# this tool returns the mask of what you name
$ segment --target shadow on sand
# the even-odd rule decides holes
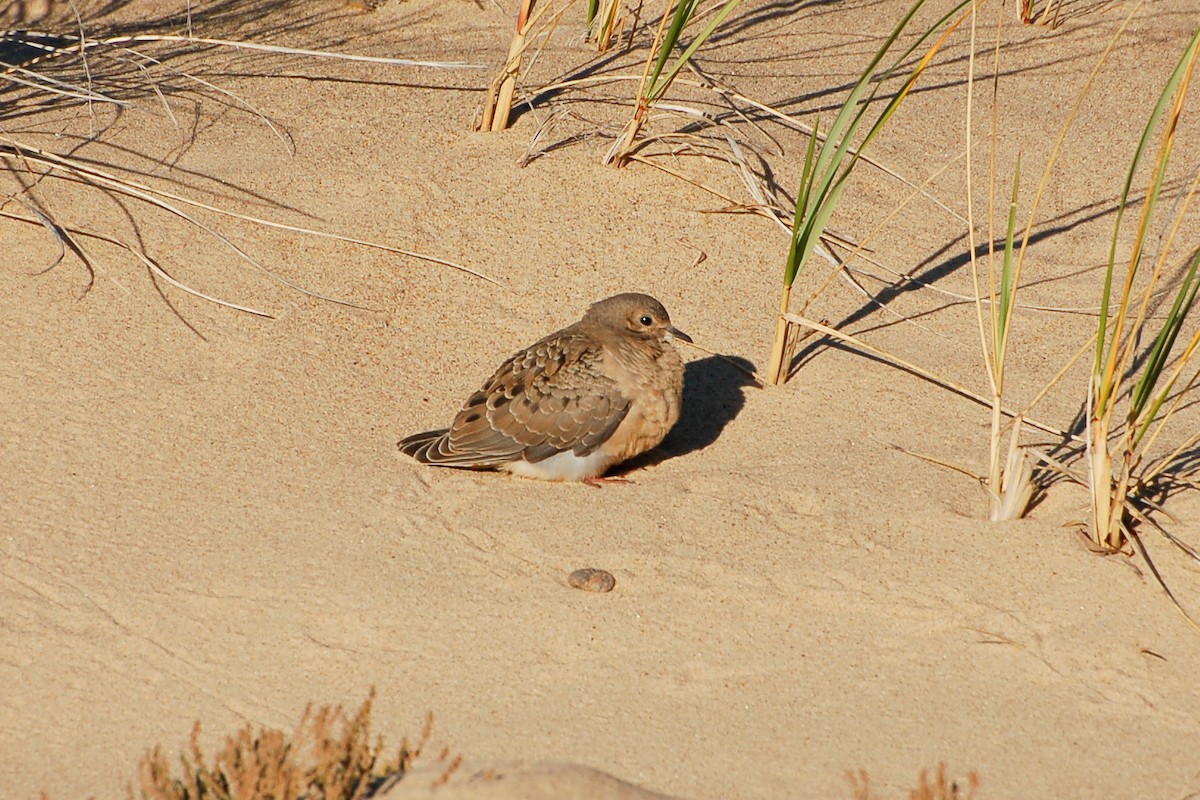
[[[758,385],[744,370],[754,372],[754,365],[746,359],[736,356],[710,356],[688,363],[685,368],[685,382],[681,418],[659,447],[619,467],[614,474],[623,475],[639,468],[653,465],[703,449],[717,440],[726,425],[736,417],[745,405],[745,387]]]

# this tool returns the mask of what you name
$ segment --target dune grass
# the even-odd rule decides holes
[[[738,6],[742,0],[725,0],[717,6],[701,10],[699,0],[666,0],[638,83],[633,114],[603,158],[604,163],[623,166],[635,148],[635,140],[650,111],[663,96],[696,52]],[[517,15],[515,29],[505,62],[497,73],[486,95],[478,130],[497,132],[505,130],[510,126],[517,84],[528,50],[536,36],[544,31],[548,38],[574,0],[541,2],[537,0],[521,0]],[[586,11],[586,36],[601,54],[608,51],[625,22],[619,0],[588,0]],[[686,30],[696,27],[706,17],[706,22],[685,47],[682,41]],[[643,9],[640,5],[631,15],[631,40]],[[677,48],[682,52],[671,59]]]
[[[1019,152],[1013,170],[1011,191],[1007,199],[1003,240],[997,257],[998,182],[997,151],[1000,137],[1011,132],[1002,130],[1000,103],[1001,47],[1004,18],[1003,9],[997,9],[991,92],[991,128],[988,144],[988,206],[986,258],[980,258],[974,216],[974,191],[971,161],[966,164],[966,190],[972,277],[982,358],[992,395],[988,469],[983,482],[989,497],[989,519],[998,522],[1023,517],[1036,490],[1033,480],[1033,462],[1028,451],[1019,445],[1025,418],[1064,376],[1076,358],[1070,358],[1051,383],[1036,393],[1034,400],[1019,412],[1010,415],[1005,412],[1005,384],[1015,314],[1031,237],[1038,213],[1071,130],[1093,88],[1101,69],[1134,16],[1134,7],[1094,63],[1066,116],[1042,171],[1019,241],[1016,237],[1018,204],[1021,180],[1021,160]],[[972,151],[972,133],[975,51],[973,44],[968,69],[965,135],[967,152]],[[1007,448],[1004,444],[1005,421],[1012,416]],[[972,17],[972,39],[974,43],[976,19]],[[986,263],[986,270],[980,268],[981,259]]]
[[[1200,325],[1193,314],[1200,285],[1200,243],[1179,241],[1185,221],[1196,219],[1192,210],[1200,182],[1200,172],[1193,173],[1183,184],[1166,219],[1157,214],[1167,178],[1171,154],[1185,117],[1188,93],[1200,54],[1200,28],[1194,32],[1150,112],[1119,195],[1094,336],[1065,360],[1053,379],[1021,410],[1009,409],[1005,400],[1006,367],[1013,354],[1011,343],[1030,240],[1039,208],[1068,135],[1112,49],[1140,7],[1134,5],[1096,62],[1063,122],[1036,189],[1026,223],[1016,224],[1022,170],[1019,155],[1002,202],[997,191],[996,147],[999,115],[994,104],[989,165],[989,234],[986,249],[976,246],[974,220],[968,228],[981,351],[991,392],[991,431],[987,474],[981,481],[989,494],[989,517],[998,521],[1022,516],[1033,494],[1033,458],[1020,441],[1023,426],[1052,431],[1052,426],[1034,423],[1027,415],[1053,388],[1085,394],[1084,432],[1065,424],[1057,432],[1068,451],[1085,450],[1082,473],[1047,454],[1034,451],[1045,467],[1089,487],[1091,514],[1088,528],[1097,549],[1115,552],[1133,546],[1179,610],[1183,608],[1159,572],[1135,528],[1139,522],[1153,526],[1194,561],[1200,561],[1200,551],[1175,537],[1154,518],[1158,499],[1183,485],[1173,471],[1193,459],[1200,439],[1193,424],[1175,420],[1177,413],[1195,403],[1200,376]],[[1065,376],[1090,347],[1095,354],[1087,386],[1065,386]],[[921,368],[879,352],[875,354],[964,395],[971,395]],[[1139,181],[1144,185],[1136,226],[1123,225]],[[785,312],[782,317],[834,335],[832,330]],[[811,143],[805,169],[806,181],[815,169]],[[847,335],[836,336],[872,352],[871,348]],[[1001,73],[998,45],[992,80]],[[1158,249],[1153,258],[1147,255],[1152,237]],[[973,208],[968,164],[968,208]],[[971,111],[967,108],[968,150]],[[993,86],[993,103],[1000,92]]]
[[[1200,434],[1185,429],[1176,431],[1177,444],[1166,457],[1147,463],[1148,452],[1170,427],[1176,411],[1194,394],[1199,374],[1197,357],[1200,330],[1180,341],[1180,334],[1191,320],[1197,291],[1200,243],[1188,244],[1186,255],[1178,256],[1178,233],[1200,186],[1200,172],[1190,183],[1173,215],[1162,227],[1166,232],[1151,266],[1146,252],[1200,50],[1200,27],[1194,33],[1152,110],[1133,156],[1119,201],[1101,295],[1094,361],[1087,396],[1089,482],[1092,502],[1092,534],[1096,544],[1119,550],[1128,540],[1137,543],[1130,526],[1134,519],[1145,518],[1142,509],[1176,457],[1200,441]],[[1145,160],[1151,163],[1140,214],[1130,243],[1123,243],[1121,233],[1132,190]],[[1153,301],[1164,293],[1174,301],[1160,321],[1150,314]],[[1157,134],[1157,148],[1152,160],[1149,155]],[[1124,277],[1118,275],[1118,262],[1123,265]],[[1140,281],[1147,268],[1151,273]]]
[[[994,521],[1018,517],[1029,502],[1031,468],[1018,441],[1024,415],[1062,381],[1077,358],[1093,348],[1095,363],[1085,390],[1086,478],[1045,456],[1047,466],[1089,487],[1091,506],[1090,534],[1098,548],[1114,551],[1135,543],[1170,596],[1170,592],[1131,528],[1135,520],[1151,522],[1144,510],[1153,505],[1148,496],[1159,493],[1173,463],[1200,440],[1200,436],[1181,432],[1177,446],[1166,456],[1148,464],[1147,454],[1197,381],[1197,371],[1191,363],[1200,334],[1195,335],[1176,360],[1171,358],[1195,301],[1200,249],[1191,249],[1174,271],[1168,269],[1177,235],[1200,181],[1192,180],[1169,222],[1158,227],[1165,233],[1149,280],[1139,283],[1138,276],[1198,52],[1199,29],[1193,35],[1148,118],[1120,194],[1094,335],[1014,419],[1006,459],[1002,439],[1005,369],[1023,268],[1037,211],[1066,138],[1105,62],[1141,5],[1135,3],[1095,64],[1065,119],[1039,182],[1021,240],[1014,239],[1014,223],[1020,177],[1019,157],[1015,170],[999,267],[994,267],[996,235],[989,235],[984,280],[976,257],[972,259],[982,352],[993,395],[992,434],[987,482]],[[1141,218],[1129,244],[1123,243],[1120,231],[1135,179],[1146,159],[1156,130],[1162,136],[1144,194]],[[995,155],[998,114],[993,106],[989,187],[996,184]],[[1149,313],[1152,300],[1165,296],[1175,298],[1168,312],[1157,320]],[[1120,249],[1128,251],[1124,281],[1114,283]],[[989,232],[996,217],[994,201],[989,207]],[[976,252],[973,221],[970,230],[972,254]],[[1167,536],[1195,558],[1194,550]],[[999,47],[993,74],[1000,75]]]
[[[818,147],[818,124],[810,135],[795,205],[790,245],[787,252],[778,318],[765,381],[778,386],[787,378],[786,352],[791,324],[788,318],[792,288],[820,241],[847,185],[847,181],[868,145],[883,129],[951,34],[967,18],[961,14],[974,0],[965,0],[958,3],[922,32],[890,66],[881,69],[881,64],[913,20],[926,4],[926,0],[916,0],[891,31],[861,74]],[[886,82],[926,41],[935,35],[939,36],[921,57],[869,127],[856,147],[852,146],[875,97]]]
[[[1037,0],[1020,0],[1020,13],[1021,21],[1027,24],[1045,25],[1053,29],[1059,26],[1062,3],[1062,0],[1047,0],[1043,3],[1040,14],[1037,10]]]
[[[43,228],[55,252],[48,260],[50,270],[73,254],[88,271],[87,293],[98,274],[108,274],[119,287],[98,251],[115,247],[146,269],[152,280],[226,308],[269,318],[271,312],[225,299],[175,279],[138,234],[121,234],[113,230],[94,230],[76,222],[48,203],[45,188],[50,185],[84,196],[104,197],[121,206],[136,230],[141,215],[174,217],[229,251],[238,260],[292,290],[344,305],[357,305],[284,278],[240,244],[220,221],[234,219],[291,233],[326,238],[430,262],[486,278],[464,265],[387,243],[369,241],[348,234],[279,222],[195,199],[166,172],[164,178],[136,177],[122,163],[98,161],[87,147],[93,139],[102,138],[107,125],[133,111],[160,116],[182,134],[184,129],[176,106],[207,102],[253,116],[271,130],[290,154],[290,137],[251,101],[199,75],[172,66],[172,62],[187,54],[214,50],[255,52],[270,58],[364,61],[409,69],[473,69],[474,65],[338,53],[194,35],[190,16],[187,25],[193,35],[161,30],[161,24],[144,31],[88,31],[89,23],[52,17],[39,22],[45,28],[8,31],[0,48],[0,220]],[[59,138],[42,135],[28,121],[56,115],[87,120],[88,136]],[[156,160],[135,148],[134,155]]]
[[[1198,32],[1192,38],[1147,121],[1120,196],[1094,336],[1095,364],[1087,389],[1087,479],[1092,503],[1091,533],[1096,546],[1117,550],[1133,540],[1129,523],[1146,489],[1164,474],[1171,457],[1139,473],[1146,453],[1195,381],[1195,372],[1162,415],[1157,416],[1182,375],[1186,375],[1193,352],[1190,344],[1165,378],[1170,355],[1195,299],[1200,251],[1192,250],[1180,279],[1167,286],[1164,275],[1176,234],[1196,190],[1195,181],[1177,209],[1149,280],[1134,291],[1138,271],[1196,57]],[[1019,245],[1013,237],[1020,176],[1020,158],[1016,163],[999,268],[994,267],[996,234],[988,235],[986,281],[975,257],[972,261],[983,359],[994,396],[988,482],[992,520],[1020,517],[1031,496],[1031,466],[1018,443],[1023,416],[1032,409],[1032,403],[1014,417],[1007,454],[1002,444],[1002,419],[1005,373],[1014,314],[1033,224],[1063,144],[1101,69],[1139,7],[1135,4],[1093,67],[1066,118],[1039,182]],[[1128,266],[1114,317],[1109,318],[1122,220],[1139,167],[1145,160],[1154,131],[1161,129],[1163,136],[1145,195],[1142,216],[1129,248]],[[1151,299],[1173,291],[1175,300],[1155,334],[1148,310]],[[989,186],[996,186],[997,90],[994,86]],[[1052,382],[1037,393],[1034,404],[1060,382],[1075,360],[1069,358]],[[994,188],[989,194],[989,232],[996,217]],[[1128,404],[1122,419],[1113,410],[1123,395]],[[1184,436],[1176,457],[1200,438]],[[993,76],[1000,75],[1000,54],[997,46]],[[1129,327],[1125,325],[1134,305],[1141,304]],[[973,222],[970,231],[971,253],[976,253]],[[1144,439],[1154,421],[1156,433]],[[1145,364],[1136,374],[1135,362]],[[1154,341],[1147,351],[1141,343]],[[1124,396],[1127,380],[1133,385]],[[968,198],[972,194],[968,171]]]
[[[352,717],[340,707],[324,706],[315,711],[309,705],[293,733],[248,725],[226,739],[224,745],[210,760],[200,747],[200,722],[196,723],[189,743],[180,756],[175,770],[159,745],[147,752],[138,768],[137,787],[130,787],[129,799],[152,800],[361,800],[402,779],[429,741],[432,727],[431,714],[417,742],[404,741],[395,752],[386,751],[381,738],[371,736],[370,717],[374,691]]]
[[[485,103],[479,125],[479,130],[489,132],[499,132],[507,129],[510,124],[514,96],[518,79],[531,31],[539,19],[533,14],[536,0],[521,0],[515,25],[515,29],[506,60],[494,78],[485,99]]]
[[[649,113],[662,98],[681,71],[697,51],[740,4],[741,0],[727,0],[701,14],[699,0],[668,0],[650,48],[636,96],[634,113],[619,136],[604,156],[604,163],[623,167],[635,147],[635,141]],[[681,44],[684,31],[707,15],[710,19],[672,61],[672,54]]]
[[[1035,190],[1027,221],[1017,224],[1021,169],[1019,156],[1002,194],[997,191],[996,142],[1005,132],[993,104],[989,167],[989,222],[986,248],[977,246],[974,218],[967,220],[981,351],[991,399],[937,376],[934,372],[877,349],[852,336],[788,311],[791,286],[816,248],[858,156],[888,118],[927,62],[923,59],[853,152],[848,145],[863,117],[865,86],[888,76],[876,67],[907,19],[892,33],[841,109],[823,143],[810,135],[797,201],[780,310],[767,378],[773,384],[786,379],[788,329],[795,323],[836,338],[991,408],[988,472],[980,478],[989,495],[989,516],[996,521],[1022,516],[1033,496],[1034,457],[1021,443],[1022,427],[1036,428],[1087,448],[1083,474],[1038,451],[1044,465],[1088,486],[1092,497],[1091,535],[1097,545],[1114,551],[1133,542],[1156,570],[1132,530],[1133,521],[1152,522],[1153,498],[1168,491],[1173,468],[1200,444],[1200,434],[1172,425],[1172,416],[1187,406],[1200,379],[1196,354],[1200,346],[1200,332],[1191,316],[1200,286],[1200,247],[1179,245],[1177,237],[1200,183],[1195,176],[1180,197],[1169,221],[1151,225],[1198,56],[1198,31],[1191,39],[1149,117],[1121,193],[1094,338],[1065,359],[1055,378],[1021,410],[1007,406],[1005,384],[1028,249],[1038,212],[1061,152],[1105,61],[1138,9],[1134,6],[1097,60],[1065,117]],[[1034,406],[1053,389],[1071,391],[1061,382],[1089,346],[1095,350],[1095,363],[1086,393],[1086,432],[1029,418]],[[1130,243],[1119,235],[1139,167],[1151,161],[1140,217]],[[1152,266],[1144,265],[1147,237],[1158,230],[1162,240]],[[998,21],[993,82],[1001,74]],[[1198,561],[1200,554],[1163,530],[1169,539]],[[1117,274],[1118,252],[1126,252],[1124,278]],[[967,92],[971,94],[975,48],[972,43]],[[970,166],[968,162],[967,207],[973,209]],[[1150,313],[1156,301],[1168,307],[1165,314]],[[1154,159],[1149,156],[1155,133],[1160,137]],[[967,122],[969,151],[971,109],[968,101]],[[974,43],[975,9],[969,9]],[[1150,276],[1139,280],[1139,267]],[[1148,457],[1155,444],[1158,458]]]
[[[588,0],[587,17],[587,37],[595,46],[598,52],[605,53],[611,46],[614,38],[619,34],[621,26],[619,12],[621,5],[621,0]]]
[[[128,800],[363,800],[386,793],[406,777],[431,742],[433,715],[428,714],[422,733],[413,743],[406,739],[393,751],[385,747],[381,737],[371,737],[371,716],[375,695],[374,690],[352,716],[340,706],[307,707],[293,733],[247,724],[225,740],[223,746],[209,758],[200,745],[201,725],[196,721],[188,744],[182,748],[174,767],[160,744],[148,750],[138,765],[136,783],[128,788]],[[909,792],[909,800],[974,800],[981,781],[973,770],[963,780],[951,778],[944,762],[933,771],[921,768],[915,788]],[[436,756],[431,788],[445,784],[462,767],[463,759],[444,747]],[[853,800],[879,800],[866,770],[847,771],[846,776]]]

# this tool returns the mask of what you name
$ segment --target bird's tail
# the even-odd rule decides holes
[[[441,429],[414,434],[404,438],[397,443],[400,451],[422,463],[436,463],[437,446],[446,436],[448,429]],[[434,451],[434,457],[430,456],[430,450]]]

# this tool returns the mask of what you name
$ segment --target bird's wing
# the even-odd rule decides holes
[[[569,327],[544,339],[508,359],[479,391],[472,394],[453,422],[440,453],[442,463],[497,466],[522,458],[535,463],[567,450],[586,457],[610,437],[629,411],[630,401],[601,368],[601,350]]]

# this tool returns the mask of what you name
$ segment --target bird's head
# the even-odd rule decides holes
[[[614,335],[653,340],[659,342],[669,342],[676,338],[691,343],[691,337],[674,327],[666,310],[659,301],[648,295],[636,293],[624,293],[599,301],[591,306],[584,318],[584,323],[601,331]]]

